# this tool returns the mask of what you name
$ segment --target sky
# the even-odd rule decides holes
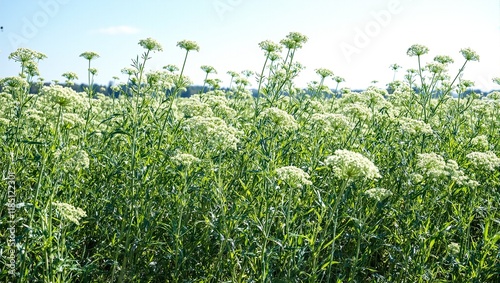
[[[46,54],[48,58],[39,63],[40,75],[47,81],[56,80],[65,81],[61,74],[70,71],[80,76],[78,82],[87,82],[87,61],[78,55],[90,50],[101,55],[91,65],[99,70],[94,82],[107,85],[115,75],[123,81],[127,79],[119,70],[130,66],[131,60],[144,51],[138,44],[139,40],[151,37],[161,44],[165,51],[153,54],[146,65],[146,70],[159,70],[168,63],[182,67],[185,51],[176,46],[178,40],[191,40],[199,43],[200,51],[189,54],[184,74],[188,75],[194,84],[203,85],[204,73],[199,66],[206,65],[214,66],[218,73],[210,78],[221,78],[223,87],[229,85],[230,78],[226,71],[261,70],[265,59],[258,43],[265,40],[278,42],[290,32],[300,32],[308,37],[308,42],[296,52],[295,59],[306,67],[295,81],[297,86],[305,88],[308,82],[319,79],[315,69],[326,68],[347,80],[339,86],[362,90],[376,81],[376,85],[382,87],[392,81],[394,72],[388,67],[395,62],[403,67],[396,75],[396,79],[403,79],[406,69],[418,67],[416,58],[407,56],[406,51],[413,44],[424,44],[431,51],[422,57],[423,62],[430,62],[437,55],[450,55],[456,62],[448,68],[453,78],[465,60],[460,53],[461,48],[471,48],[480,55],[480,62],[468,62],[462,79],[474,80],[475,87],[487,91],[500,88],[491,79],[500,75],[500,0],[263,0],[104,0],[0,0],[0,26],[4,27],[0,35],[0,78],[16,75],[20,70],[19,64],[8,59],[9,54],[19,47],[26,47]],[[337,83],[328,79],[325,83],[333,89]],[[257,87],[256,80],[252,79],[252,86]]]

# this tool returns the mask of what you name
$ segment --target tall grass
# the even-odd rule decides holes
[[[30,282],[500,282],[499,226],[500,180],[500,92],[493,92],[483,98],[467,92],[472,83],[461,79],[466,63],[480,60],[471,49],[460,50],[466,61],[450,81],[447,70],[451,57],[440,56],[422,67],[427,48],[416,44],[407,53],[416,57],[417,69],[408,71],[404,81],[392,81],[388,91],[371,87],[360,93],[337,89],[342,79],[326,69],[317,69],[321,82],[311,83],[308,91],[295,88],[293,81],[303,67],[295,61],[308,37],[292,32],[278,44],[267,41],[260,44],[265,56],[262,72],[257,74],[258,96],[254,98],[248,88],[250,73],[230,73],[232,89],[218,90],[216,81],[206,82],[203,93],[181,99],[178,93],[190,83],[183,73],[190,50],[200,51],[195,42],[181,41],[177,45],[186,51],[181,71],[171,64],[161,71],[147,72],[147,61],[163,48],[151,38],[138,42],[146,51],[124,71],[129,81],[114,88],[113,98],[97,93],[91,84],[97,72],[89,63],[99,56],[91,51],[81,54],[89,65],[89,87],[84,94],[56,84],[43,87],[35,95],[27,92],[38,72],[37,62],[46,56],[28,49],[19,49],[9,57],[21,64],[21,76],[2,79],[0,128],[2,176],[15,176],[16,191],[15,222],[15,246],[2,245],[2,253],[15,252],[15,277],[2,268],[0,279]],[[9,212],[2,208],[0,236],[9,238]],[[325,84],[330,75],[337,84],[333,94]],[[1,182],[2,192],[7,192],[8,181]],[[3,193],[1,203],[8,203],[8,193]],[[1,258],[4,267],[10,263],[6,257]]]

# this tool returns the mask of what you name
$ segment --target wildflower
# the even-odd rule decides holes
[[[447,177],[449,173],[446,169],[446,163],[443,157],[435,153],[422,153],[417,156],[418,160],[416,166],[421,172],[424,177],[428,177],[437,180]]]
[[[279,180],[281,180],[285,182],[292,187],[302,188],[303,185],[312,185],[312,182],[308,179],[310,178],[309,174],[308,174],[301,169],[294,166],[287,166],[276,169],[276,172]]]
[[[372,199],[376,200],[378,202],[392,195],[392,192],[386,189],[382,188],[373,188],[365,191],[365,195]]]
[[[82,126],[85,124],[85,120],[75,113],[63,113],[63,120],[62,118],[63,126],[66,128],[72,128],[76,126]],[[88,164],[87,166],[84,167],[88,167]]]
[[[399,124],[402,131],[407,133],[411,135],[431,135],[433,134],[433,130],[430,125],[420,120],[415,120],[410,118],[402,117],[398,120]]]
[[[80,170],[89,168],[90,161],[87,152],[83,150],[79,149],[75,146],[69,146],[71,147],[66,147],[62,149],[59,149],[54,152],[54,158],[59,160],[62,167],[65,170],[70,171],[68,170],[74,171],[74,170],[78,171]]]
[[[319,129],[323,132],[334,132],[338,130],[349,130],[353,128],[353,126],[347,117],[341,114],[325,113],[314,113],[310,118],[308,122],[310,124],[317,129]]]
[[[453,242],[449,244],[448,244],[447,248],[449,252],[449,254],[455,256],[459,254],[460,252],[460,244],[458,243]]]
[[[189,52],[189,51],[194,50],[199,52],[200,48],[198,44],[196,42],[187,40],[182,40],[177,43],[177,46]]]
[[[247,78],[248,78],[256,73],[252,72],[254,71],[248,70],[244,70],[240,73],[243,75]]]
[[[163,51],[163,49],[161,45],[155,40],[151,38],[147,38],[147,39],[140,40],[138,44],[144,48],[149,51],[154,51],[152,52],[159,51]]]
[[[490,93],[486,96],[486,97],[491,100],[500,100],[500,92],[498,91],[494,91]]]
[[[55,201],[52,204],[61,215],[64,218],[76,224],[77,225],[81,224],[79,223],[80,219],[87,216],[86,212],[80,208],[74,207],[74,206],[67,203],[63,203]]]
[[[121,73],[126,75],[130,76],[134,75],[136,71],[135,70],[135,69],[128,67],[127,68],[123,68],[121,69]]]
[[[62,107],[66,107],[74,105],[82,105],[82,97],[71,88],[61,86],[56,84],[57,85],[44,86],[40,92],[41,94],[46,96],[48,100]]]
[[[500,167],[500,158],[498,158],[494,152],[490,151],[486,152],[472,152],[466,155],[466,156],[471,162],[473,167],[479,170],[482,170],[494,172],[497,167]]]
[[[28,119],[33,122],[37,124],[42,124],[46,122],[46,118],[45,117],[44,112],[34,108],[29,108],[31,109],[27,109],[25,113],[27,118]]]
[[[90,61],[94,59],[96,59],[100,57],[97,53],[93,52],[85,52],[81,54],[80,53],[80,57],[85,58],[85,59]]]
[[[315,70],[316,74],[321,75],[319,76],[323,79],[330,76],[333,76],[333,72],[330,70],[324,68],[320,68]]]
[[[296,49],[301,48],[303,44],[307,42],[308,40],[307,36],[301,34],[297,32],[291,32],[286,36],[287,37],[279,42],[286,47],[288,49]]]
[[[339,76],[335,76],[331,79],[338,83],[346,82],[345,81],[345,79]]]
[[[407,55],[410,56],[420,56],[428,53],[429,49],[426,47],[422,45],[417,44],[413,44],[407,51]]]
[[[342,150],[340,149],[335,151],[334,155],[326,157],[325,164],[332,167],[332,170],[335,176],[341,179],[350,180],[358,178],[362,179],[366,179],[370,180],[380,178],[379,170],[371,161],[362,155],[358,153],[347,150]]]
[[[209,105],[203,102],[197,97],[191,97],[187,98],[180,98],[174,101],[178,109],[178,111],[182,113],[183,117],[188,118],[196,116],[203,116],[208,117],[213,115]]]
[[[73,80],[78,79],[78,77],[76,73],[72,72],[66,72],[61,75],[66,78],[68,81],[72,81]]]
[[[240,131],[226,124],[225,121],[217,117],[209,117],[195,116],[186,120],[183,124],[183,129],[195,148],[199,146],[206,148],[211,148],[215,150],[219,150],[236,149],[237,145],[239,141],[238,136],[242,134]]]
[[[0,80],[0,84],[5,86],[7,88],[15,89],[22,88],[26,88],[29,86],[28,82],[20,77],[7,77]]]
[[[445,65],[441,64],[442,63],[438,63],[430,62],[432,63],[428,63],[424,68],[428,70],[430,72],[434,74],[438,74],[446,70]]]
[[[275,52],[281,52],[281,47],[277,44],[269,40],[266,40],[259,43],[259,47],[267,53],[265,54],[269,54]]]
[[[47,58],[48,57],[44,54],[27,48],[19,48],[15,50],[17,51],[12,52],[8,57],[9,60],[13,60],[17,62],[21,62],[22,64],[23,65],[30,61],[38,60],[37,61]]]
[[[190,154],[184,153],[177,153],[176,155],[171,157],[171,160],[178,166],[184,166],[188,167],[192,165],[191,164],[200,162],[200,159]]]
[[[451,57],[444,55],[438,55],[434,57],[434,61],[443,65],[447,65],[451,63],[454,63],[454,61]]]
[[[212,73],[217,74],[217,72],[214,67],[206,65],[204,65],[200,67],[206,74],[208,74]]]
[[[348,104],[342,108],[341,112],[352,118],[354,118],[358,119],[362,121],[371,119],[372,115],[371,111],[368,107],[361,103],[357,102],[350,104]]]
[[[293,131],[297,130],[299,126],[296,122],[294,117],[286,112],[278,108],[272,107],[264,110],[260,115],[260,119],[264,121],[269,121],[273,124],[273,128],[275,127],[281,129],[285,131]]]
[[[464,48],[466,49],[461,49],[460,52],[464,58],[468,61],[479,61],[480,57],[479,56],[476,52],[469,48]]]
[[[170,72],[173,73],[180,70],[179,69],[177,66],[170,64],[163,67],[163,69],[165,69]]]
[[[395,71],[399,70],[402,66],[399,65],[395,63],[396,64],[392,64],[388,67],[392,70]]]
[[[97,75],[98,70],[95,68],[89,68],[88,71],[89,73],[95,76],[96,75]]]

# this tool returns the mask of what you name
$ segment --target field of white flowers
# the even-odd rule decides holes
[[[474,83],[460,79],[467,64],[478,64],[479,56],[469,48],[460,50],[464,64],[456,74],[450,74],[447,67],[454,60],[448,56],[426,57],[427,47],[413,44],[407,54],[415,58],[415,69],[408,70],[404,81],[391,81],[387,90],[370,87],[359,94],[344,88],[331,92],[324,80],[343,81],[327,69],[316,69],[319,79],[303,91],[292,83],[303,67],[295,61],[308,37],[292,32],[279,43],[264,41],[259,44],[264,54],[262,71],[258,74],[229,72],[231,89],[220,89],[210,66],[202,66],[207,75],[203,92],[185,99],[178,95],[191,83],[183,72],[190,53],[200,51],[195,41],[179,41],[178,46],[186,51],[182,68],[167,65],[162,71],[146,72],[148,60],[163,48],[151,38],[138,42],[146,51],[121,72],[128,74],[128,81],[114,87],[114,97],[97,93],[93,86],[95,52],[81,53],[88,64],[89,89],[79,94],[69,87],[78,76],[70,72],[63,74],[69,80],[63,85],[38,86],[38,93],[28,92],[38,74],[37,62],[46,56],[30,49],[18,49],[8,57],[20,64],[20,75],[1,79],[0,108],[0,147],[2,207],[0,227],[2,260],[0,279],[21,282],[500,282],[500,91],[481,96],[468,92]],[[258,96],[251,95],[250,81],[258,88]]]

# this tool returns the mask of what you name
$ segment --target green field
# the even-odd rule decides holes
[[[415,69],[408,70],[403,81],[391,81],[386,89],[369,87],[361,93],[338,87],[343,81],[326,69],[317,69],[318,81],[301,90],[292,83],[303,67],[296,62],[308,37],[292,32],[278,44],[267,40],[258,44],[263,51],[263,68],[258,74],[229,72],[231,88],[221,89],[211,66],[202,66],[207,76],[201,93],[183,98],[179,94],[191,84],[184,71],[190,53],[200,50],[196,42],[182,41],[177,46],[186,50],[183,67],[167,66],[164,70],[148,72],[148,60],[163,48],[151,38],[138,42],[146,50],[123,71],[130,79],[113,87],[113,95],[102,95],[92,84],[97,70],[91,67],[98,54],[85,51],[79,60],[89,65],[87,91],[78,93],[70,88],[77,75],[66,72],[67,83],[44,86],[36,81],[38,60],[48,60],[42,53],[20,48],[8,57],[20,64],[20,76],[1,79],[0,108],[0,151],[2,204],[0,232],[2,258],[0,280],[18,282],[500,282],[500,91],[481,96],[470,91],[474,83],[460,78],[468,64],[480,64],[478,55],[470,49],[460,50],[463,67],[456,72],[449,72],[450,56],[426,57],[427,47],[412,45],[407,54],[415,58]],[[326,87],[326,80],[338,82],[335,91]],[[252,85],[260,95],[252,96]]]

